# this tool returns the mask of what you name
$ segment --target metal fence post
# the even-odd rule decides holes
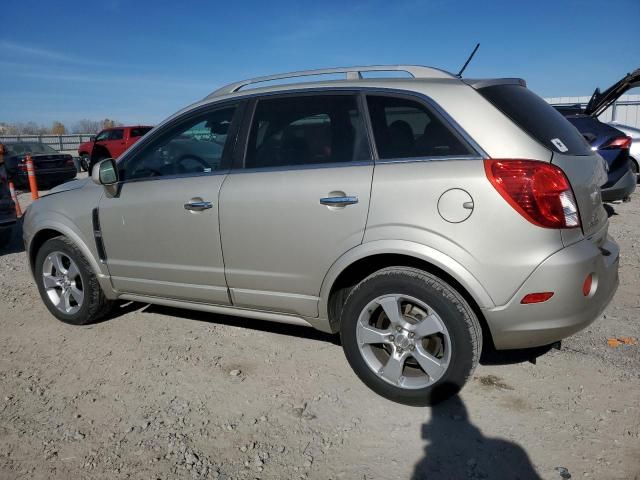
[[[611,121],[614,122],[616,121],[617,105],[617,100],[613,102],[612,107],[612,117]]]
[[[63,146],[62,135],[58,135],[60,136],[58,137],[59,141],[60,151],[62,151],[63,150]]]

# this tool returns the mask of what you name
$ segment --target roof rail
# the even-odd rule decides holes
[[[379,65],[377,66],[358,66],[299,71],[260,77],[244,80],[226,85],[212,92],[207,98],[219,96],[236,92],[245,87],[253,84],[292,78],[333,74],[345,74],[347,80],[363,79],[362,72],[387,72],[396,71],[405,72],[416,78],[451,78],[453,75],[437,68],[413,65]]]

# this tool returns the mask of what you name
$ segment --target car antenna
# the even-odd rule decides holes
[[[462,78],[462,74],[476,53],[479,48],[480,44],[478,42],[470,55],[456,76],[459,78]]]

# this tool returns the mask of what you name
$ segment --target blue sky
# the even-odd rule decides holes
[[[205,1],[159,2],[104,0],[100,2],[34,2],[26,0],[5,2],[0,9],[0,121],[34,121],[47,125],[58,119],[70,125],[81,118],[101,119],[107,117],[130,123],[155,123],[225,83],[253,76],[302,69],[360,64],[388,64],[407,63],[431,65],[457,72],[476,42],[483,44],[465,75],[472,77],[518,76],[527,79],[530,88],[542,96],[589,95],[596,86],[607,86],[640,65],[637,31],[640,20],[640,0],[609,2],[572,1],[492,2],[391,0],[353,1],[265,1],[219,2]]]

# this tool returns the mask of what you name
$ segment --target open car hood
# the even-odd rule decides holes
[[[640,86],[640,68],[628,74],[603,92],[597,87],[584,111],[585,114],[596,117],[606,110],[610,105],[626,92],[632,88]]]

